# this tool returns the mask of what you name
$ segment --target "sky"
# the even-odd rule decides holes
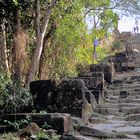
[[[131,33],[133,30],[134,26],[136,26],[135,23],[135,17],[128,17],[122,16],[124,17],[121,17],[118,24],[118,28],[120,32],[130,31]],[[88,17],[86,20],[89,30],[90,29],[94,28],[93,27],[93,18],[92,17]],[[140,20],[138,20],[138,25],[140,28]]]
[[[119,20],[118,27],[118,28],[120,32],[127,31],[131,31],[131,33],[134,27],[135,25],[136,27],[135,22],[135,18],[133,17],[123,17]],[[138,25],[140,28],[140,21],[138,21]]]

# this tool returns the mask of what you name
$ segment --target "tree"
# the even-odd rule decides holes
[[[39,0],[36,0],[36,31],[37,29],[36,33],[37,37],[36,38],[36,47],[32,57],[31,64],[29,71],[29,76],[28,74],[27,80],[25,84],[26,87],[30,87],[29,86],[30,81],[32,81],[34,77],[37,70],[37,68],[39,64],[40,57],[42,52],[43,46],[43,40],[45,36],[46,30],[48,26],[48,22],[49,22],[51,16],[52,10],[57,1],[58,0],[52,0],[49,6],[47,6],[47,8],[45,12],[44,19],[41,27],[40,20],[40,4]]]
[[[2,22],[4,23],[1,23],[0,32],[0,62],[1,66],[0,69],[5,70],[8,74],[9,70],[9,67],[7,57],[6,42],[6,38],[5,25],[5,21],[3,18]]]
[[[89,50],[85,47],[91,46],[93,38],[96,35],[102,38],[107,34],[109,30],[115,28],[117,21],[116,15],[113,10],[116,9],[123,10],[127,10],[132,13],[136,13],[139,9],[138,0],[120,0],[122,1],[116,0],[72,0],[58,0],[60,1],[54,0],[49,1],[41,0],[36,0],[36,2],[33,0],[3,0],[0,2],[1,6],[2,19],[1,26],[6,28],[0,33],[3,34],[3,39],[1,36],[1,44],[5,44],[0,49],[1,52],[7,52],[5,53],[0,53],[5,55],[4,56],[0,55],[0,59],[4,66],[2,67],[9,67],[13,80],[21,82],[22,81],[28,87],[30,82],[33,78],[37,78],[37,74],[40,73],[42,79],[43,74],[41,74],[43,69],[48,71],[47,75],[49,78],[56,77],[63,77],[68,75],[75,74],[74,69],[75,65],[79,62],[84,63],[85,61],[89,63],[91,62],[89,54],[86,58],[77,53],[86,54]],[[84,20],[84,15],[94,15],[95,23],[97,29],[93,31],[91,35],[87,35],[86,24]],[[34,23],[35,19],[36,21],[35,26]],[[24,62],[28,65],[26,67]],[[29,72],[27,76],[27,74],[29,68]],[[90,51],[93,49],[91,47]],[[78,51],[81,49],[83,51]],[[26,55],[29,59],[28,61]],[[80,61],[77,59],[80,58]],[[129,9],[127,8],[129,5]]]

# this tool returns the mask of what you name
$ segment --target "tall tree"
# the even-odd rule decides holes
[[[7,56],[7,51],[6,47],[7,49],[6,38],[5,23],[5,19],[2,19],[1,21],[2,23],[0,25],[0,65],[1,65],[0,69],[2,69],[6,71],[7,72],[9,72],[9,68]]]
[[[40,58],[42,52],[43,46],[43,42],[45,35],[48,25],[52,12],[53,8],[55,5],[57,1],[58,0],[52,0],[48,6],[47,6],[44,17],[43,22],[41,27],[40,18],[40,14],[41,16],[40,9],[40,1],[38,0],[36,0],[36,31],[37,29],[36,34],[36,47],[33,54],[31,62],[31,65],[29,70],[29,74],[27,78],[27,80],[25,84],[26,87],[30,87],[29,86],[30,81],[32,81],[34,77],[38,67]]]

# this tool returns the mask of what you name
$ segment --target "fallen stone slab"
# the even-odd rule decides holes
[[[72,129],[73,125],[72,127],[72,121],[71,116],[70,114],[60,113],[46,113],[42,114],[38,113],[21,113],[17,114],[12,114],[4,115],[2,119],[7,120],[11,122],[14,122],[16,117],[16,120],[21,120],[22,118],[22,120],[27,118],[28,117],[26,116],[31,117],[32,122],[36,123],[40,127],[42,127],[45,123],[45,121],[47,125],[51,127],[50,128],[57,130],[57,132],[61,134],[64,133],[69,133]]]
[[[86,136],[83,136],[78,134],[76,135],[67,134],[63,134],[60,140],[100,140],[97,138],[90,137]]]
[[[63,134],[61,138],[59,139],[62,140],[85,140],[83,139],[77,138],[76,136],[69,134]]]
[[[116,138],[116,134],[112,132],[109,132],[96,129],[92,127],[86,126],[81,126],[78,131],[79,131],[80,134],[86,136],[91,136],[101,138]]]

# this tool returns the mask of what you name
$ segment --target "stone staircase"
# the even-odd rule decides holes
[[[104,119],[100,119],[100,120],[101,123],[95,124],[93,124],[92,128],[97,129],[103,131],[112,133],[113,132],[117,132],[115,133],[120,134],[120,137],[127,139],[140,139],[140,83],[139,76],[137,72],[133,72],[133,73],[122,74],[122,75],[117,76],[115,80],[113,85],[110,85],[107,90],[106,97],[103,104],[102,105],[98,105],[97,113],[101,114],[105,117],[102,117],[107,120],[102,123]],[[112,139],[118,139],[118,137],[114,138]],[[118,84],[117,82],[118,80]]]
[[[140,140],[140,73],[135,71],[131,71],[129,72],[121,73],[115,75],[114,81],[112,85],[108,85],[108,87],[105,93],[105,96],[103,100],[100,104],[97,104],[96,108],[93,113],[89,118],[89,122],[86,124],[79,124],[78,133],[74,133],[74,137],[69,136],[72,139],[69,139],[70,140],[116,140],[120,139],[125,140]],[[66,138],[62,139],[64,140],[69,140],[67,135]]]
[[[104,94],[104,99],[100,103],[96,105],[96,109],[93,110],[93,114],[89,117],[89,123],[87,124],[80,124],[80,126],[78,130],[78,134],[75,134],[75,137],[69,140],[116,140],[120,139],[125,140],[129,139],[130,140],[140,140],[140,34],[138,34],[131,37],[133,45],[135,49],[135,59],[136,69],[133,71],[129,71],[121,73],[116,73],[115,77],[114,78],[113,84],[108,85],[108,86]],[[68,139],[63,139],[66,140]]]
[[[132,42],[134,49],[138,50],[139,52],[135,52],[136,59],[135,64],[136,64],[136,68],[139,68],[140,67],[140,34],[136,34],[138,35],[133,35],[132,38]]]

